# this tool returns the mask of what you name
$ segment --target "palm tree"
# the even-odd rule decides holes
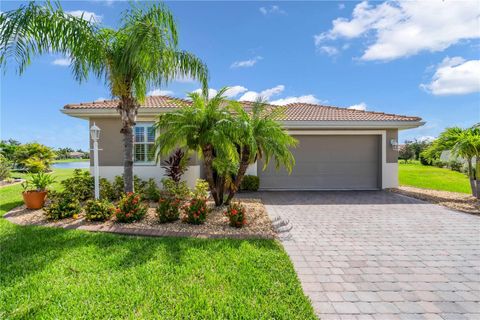
[[[480,128],[476,125],[475,127],[464,129],[457,127],[448,128],[443,132],[440,135],[436,143],[444,150],[451,150],[452,154],[462,158],[466,159],[468,168],[468,175],[470,182],[472,193],[472,195],[480,199]],[[472,161],[474,157],[476,159],[475,170],[473,170]]]
[[[14,10],[0,14],[0,63],[4,66],[9,58],[16,60],[20,75],[30,63],[32,56],[48,53],[59,53],[71,58],[71,68],[75,79],[80,82],[85,81],[91,73],[98,78],[103,79],[110,89],[112,97],[120,99],[117,108],[121,116],[124,145],[124,186],[125,192],[133,191],[133,128],[138,110],[146,95],[147,88],[153,86],[161,86],[178,77],[188,77],[200,80],[204,89],[207,85],[208,72],[204,63],[192,54],[178,49],[178,38],[176,25],[172,14],[165,6],[158,4],[147,7],[133,6],[122,13],[121,26],[117,29],[101,27],[93,20],[87,21],[81,17],[75,17],[63,11],[62,7],[57,2],[54,6],[50,2],[40,5],[31,2]]]
[[[264,170],[271,160],[274,160],[276,169],[283,165],[290,173],[295,163],[295,160],[289,148],[296,146],[298,141],[287,133],[281,126],[278,121],[283,117],[283,108],[277,107],[268,109],[266,104],[261,100],[257,100],[253,105],[251,112],[246,111],[243,107],[236,107],[237,142],[237,151],[240,159],[238,169],[233,178],[233,182],[230,186],[226,204],[230,203],[241,183],[248,167],[250,165],[261,159],[265,160],[263,168]]]
[[[207,93],[190,93],[189,97],[192,101],[192,105],[187,105],[175,111],[160,115],[155,125],[157,130],[160,134],[156,141],[155,147],[157,154],[162,155],[168,154],[177,148],[183,148],[196,152],[203,158],[207,182],[211,193],[216,205],[219,206],[223,204],[224,191],[226,172],[230,172],[232,167],[227,164],[238,164],[235,137],[236,123],[231,111],[239,102],[227,101],[223,95],[228,88],[222,88],[213,98],[209,98]]]

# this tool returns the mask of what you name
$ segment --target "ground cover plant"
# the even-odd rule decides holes
[[[470,185],[468,177],[465,174],[445,168],[440,168],[433,166],[426,166],[422,165],[417,161],[413,161],[409,163],[399,163],[399,181],[400,185],[416,187],[426,189],[439,190],[466,193],[471,193]]]
[[[246,210],[244,206],[240,203],[236,202],[232,202],[227,208],[224,214],[229,219],[230,225],[230,226],[234,227],[239,228],[246,224]]]
[[[41,318],[45,319],[100,318],[171,318],[209,319],[216,318],[231,319],[235,318],[254,319],[316,319],[308,300],[304,295],[291,263],[280,244],[274,240],[215,240],[180,238],[156,238],[134,237],[41,227],[17,226],[0,217],[0,319]],[[21,186],[13,185],[0,188],[0,216],[13,208],[22,204]],[[72,169],[55,169],[53,173],[57,180],[53,188],[61,192],[60,181],[72,175]]]

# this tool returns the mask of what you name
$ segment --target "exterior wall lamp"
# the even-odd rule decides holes
[[[100,133],[101,129],[94,123],[93,125],[90,129],[90,134],[93,141],[93,152],[94,167],[95,195],[95,199],[98,200],[99,198],[99,175],[98,148],[98,141],[100,137]]]

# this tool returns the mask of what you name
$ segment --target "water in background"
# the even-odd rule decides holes
[[[77,161],[73,162],[67,162],[57,163],[53,163],[51,167],[53,168],[66,169],[82,169],[89,168],[90,164],[90,162],[88,161]]]

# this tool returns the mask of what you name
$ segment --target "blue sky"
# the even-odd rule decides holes
[[[408,2],[350,2],[166,2],[176,17],[180,33],[180,47],[196,54],[207,63],[211,74],[210,87],[216,89],[225,86],[236,86],[230,93],[234,99],[251,99],[260,94],[277,104],[293,101],[315,102],[337,106],[363,108],[369,110],[420,116],[427,122],[422,128],[401,132],[400,141],[417,137],[435,136],[446,127],[455,125],[465,127],[480,121],[480,34],[478,2],[428,1],[420,3]],[[15,65],[10,64],[1,79],[1,139],[13,138],[25,142],[34,140],[55,147],[67,146],[86,149],[88,144],[88,122],[63,115],[59,110],[66,104],[110,97],[107,86],[92,77],[87,83],[79,84],[74,81],[63,56],[47,55],[35,59],[21,77],[16,72]],[[83,10],[105,26],[116,27],[121,11],[129,6],[127,2],[70,1],[62,3],[64,9],[75,14]],[[184,97],[186,92],[198,89],[198,83],[182,80],[173,82],[167,87],[150,89],[168,91],[171,95]],[[0,11],[7,11],[18,7],[22,3],[2,1]]]

